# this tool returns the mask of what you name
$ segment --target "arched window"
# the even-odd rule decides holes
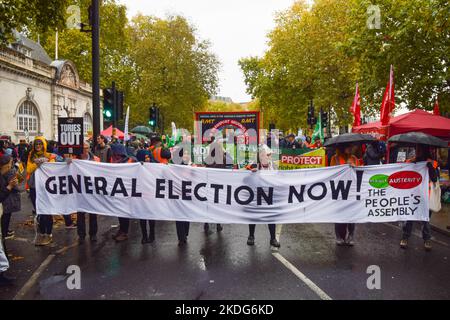
[[[22,103],[19,108],[17,116],[17,131],[24,131],[27,129],[31,133],[37,133],[39,130],[39,115],[36,107],[34,103],[28,100]]]
[[[89,131],[92,131],[92,118],[90,114],[89,113],[85,113],[83,118],[84,120],[84,136],[87,137]]]

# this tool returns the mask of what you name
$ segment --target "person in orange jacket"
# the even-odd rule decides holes
[[[343,144],[337,146],[335,155],[333,155],[330,161],[330,166],[335,166],[340,165],[349,164],[353,166],[360,166],[361,164],[359,160],[352,152],[352,145],[348,144]],[[354,246],[354,239],[355,223],[335,223],[335,227],[336,243],[339,246],[345,245]]]
[[[55,162],[56,155],[47,152],[47,142],[45,138],[41,136],[39,136],[34,139],[31,150],[28,157],[26,172],[27,172],[26,185],[26,189],[30,191],[30,196],[35,212],[36,210],[36,194],[34,174],[41,164],[47,162]],[[35,240],[35,246],[42,246],[50,244],[52,241],[53,215],[41,214],[37,212],[36,223],[38,228]]]

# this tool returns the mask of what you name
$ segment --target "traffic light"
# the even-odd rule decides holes
[[[316,120],[315,116],[315,112],[312,100],[311,101],[310,106],[308,107],[307,124],[311,126],[315,125],[317,120]]]
[[[103,111],[104,119],[107,121],[113,121],[114,117],[114,100],[115,90],[112,89],[114,88],[106,88],[104,89],[103,90]]]
[[[328,112],[321,111],[321,117],[322,123],[322,127],[325,128],[328,126]]]
[[[116,89],[116,111],[115,113],[117,118],[115,119],[123,119],[123,111],[124,93],[120,91],[117,91]]]
[[[149,125],[153,127],[153,128],[157,127],[158,121],[158,112],[159,114],[158,108],[154,103],[149,109]]]

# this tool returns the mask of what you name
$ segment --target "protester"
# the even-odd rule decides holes
[[[283,148],[290,149],[301,149],[302,146],[301,145],[297,140],[296,142],[295,136],[294,134],[290,134],[286,137],[286,141],[283,147]]]
[[[110,146],[111,148],[111,163],[132,163],[137,161],[133,158],[128,156],[124,145],[118,143],[114,143]],[[118,242],[124,241],[128,239],[129,224],[130,220],[129,218],[125,218],[119,217],[119,229],[117,233],[113,237],[114,240]]]
[[[0,160],[0,219],[3,219],[4,208],[4,204],[8,202],[11,198],[17,191],[18,180],[16,175],[10,175],[12,168],[12,157],[9,155],[1,155]],[[9,266],[5,244],[2,230],[0,234],[0,286],[12,285],[13,280],[5,276],[4,272],[8,270]]]
[[[36,170],[42,163],[49,162],[55,162],[56,156],[53,154],[47,152],[47,142],[44,137],[37,136],[34,141],[27,161],[27,177],[26,188],[30,190],[30,197],[35,211],[36,211],[36,193],[34,175]],[[36,218],[36,223],[38,227],[35,242],[35,246],[42,246],[50,244],[52,240],[53,216],[36,212],[38,214]]]
[[[171,154],[169,149],[163,147],[163,142],[161,138],[157,136],[158,137],[154,137],[151,141],[151,145],[150,150],[152,153],[155,160],[159,163],[168,164],[171,157]]]
[[[18,153],[20,161],[26,166],[28,155],[29,150],[28,149],[28,145],[24,139],[21,139],[18,148]]]
[[[156,162],[153,156],[152,152],[151,152],[145,148],[144,148],[142,144],[140,144],[136,153],[136,157],[138,161],[143,162]]]
[[[355,166],[359,166],[359,161],[357,157],[352,153],[352,145],[348,144],[337,145],[336,154],[332,157],[330,162],[330,166],[349,164]],[[335,226],[336,244],[339,246],[345,245],[354,246],[354,239],[355,223],[336,223]]]
[[[206,166],[210,168],[215,168],[226,169],[227,158],[226,153],[221,142],[215,141],[215,137],[211,137],[209,147],[209,151],[207,157],[205,158]],[[209,232],[209,223],[204,223],[204,232],[207,233]],[[216,227],[217,232],[222,232],[223,228],[221,224],[217,224]]]
[[[11,191],[8,196],[3,202],[3,214],[1,218],[1,232],[3,240],[4,240],[14,237],[14,232],[9,229],[12,213],[17,212],[21,210],[21,200],[19,190],[17,184]],[[5,181],[9,181],[16,178],[19,182],[17,171],[14,167],[12,163],[12,157],[5,154],[0,159],[0,165],[2,165],[2,175]],[[7,169],[8,165],[10,167],[8,171]]]
[[[272,160],[271,162],[272,150],[265,144],[260,144],[259,149],[258,155],[259,157],[259,161],[258,165],[251,165],[246,168],[250,170],[255,173],[258,169],[260,170],[274,170]],[[268,227],[270,235],[270,245],[276,248],[280,248],[279,238],[281,231],[281,226],[278,230],[278,240],[276,236],[276,224],[268,224]],[[256,225],[251,223],[249,226],[249,234],[247,242],[247,245],[252,246],[255,244],[255,236],[254,236]]]
[[[79,237],[78,242],[83,245],[86,235],[86,225],[85,218],[86,212],[77,212],[77,232]],[[91,242],[97,242],[97,237],[96,237],[98,229],[97,222],[97,214],[88,213],[89,217],[89,237]],[[77,159],[91,161],[100,162],[100,158],[94,155],[90,150],[90,146],[88,142],[85,142],[83,146],[83,153]]]
[[[320,137],[318,136],[317,135],[314,139],[314,144],[311,145],[310,143],[309,148],[315,149],[323,147],[322,146],[322,142]]]
[[[377,165],[381,164],[381,159],[383,158],[383,154],[381,154],[379,146],[378,141],[374,141],[367,145],[366,150],[363,157],[364,165]]]
[[[97,137],[97,144],[94,150],[94,155],[100,158],[100,161],[104,163],[110,163],[111,161],[111,149],[109,145],[107,145],[107,139],[104,135],[100,135],[98,136]]]
[[[190,225],[190,221],[176,221],[176,229],[178,241],[178,246],[184,246],[187,242],[187,238],[189,234]],[[182,165],[194,166],[193,162],[192,164],[190,153],[186,150],[181,149],[179,152],[182,153]]]
[[[431,183],[437,182],[439,178],[439,171],[438,162],[433,158],[432,153],[429,146],[423,145],[417,145],[416,150],[416,154],[415,158],[410,158],[405,162],[413,162],[426,161],[428,169],[429,177],[429,183],[431,189]],[[424,243],[424,249],[429,252],[432,248],[431,239],[431,230],[429,221],[422,221],[422,236]],[[408,240],[411,235],[413,226],[413,221],[407,221],[404,225],[402,229],[403,233],[402,238],[400,242],[400,248],[406,249],[408,245]],[[430,219],[432,213],[430,209],[429,213]]]

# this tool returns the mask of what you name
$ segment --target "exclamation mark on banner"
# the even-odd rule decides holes
[[[357,200],[360,200],[361,198],[359,193],[360,193],[362,183],[362,179],[364,171],[358,170],[356,170],[357,180],[357,190],[356,190],[358,194],[356,197]]]

